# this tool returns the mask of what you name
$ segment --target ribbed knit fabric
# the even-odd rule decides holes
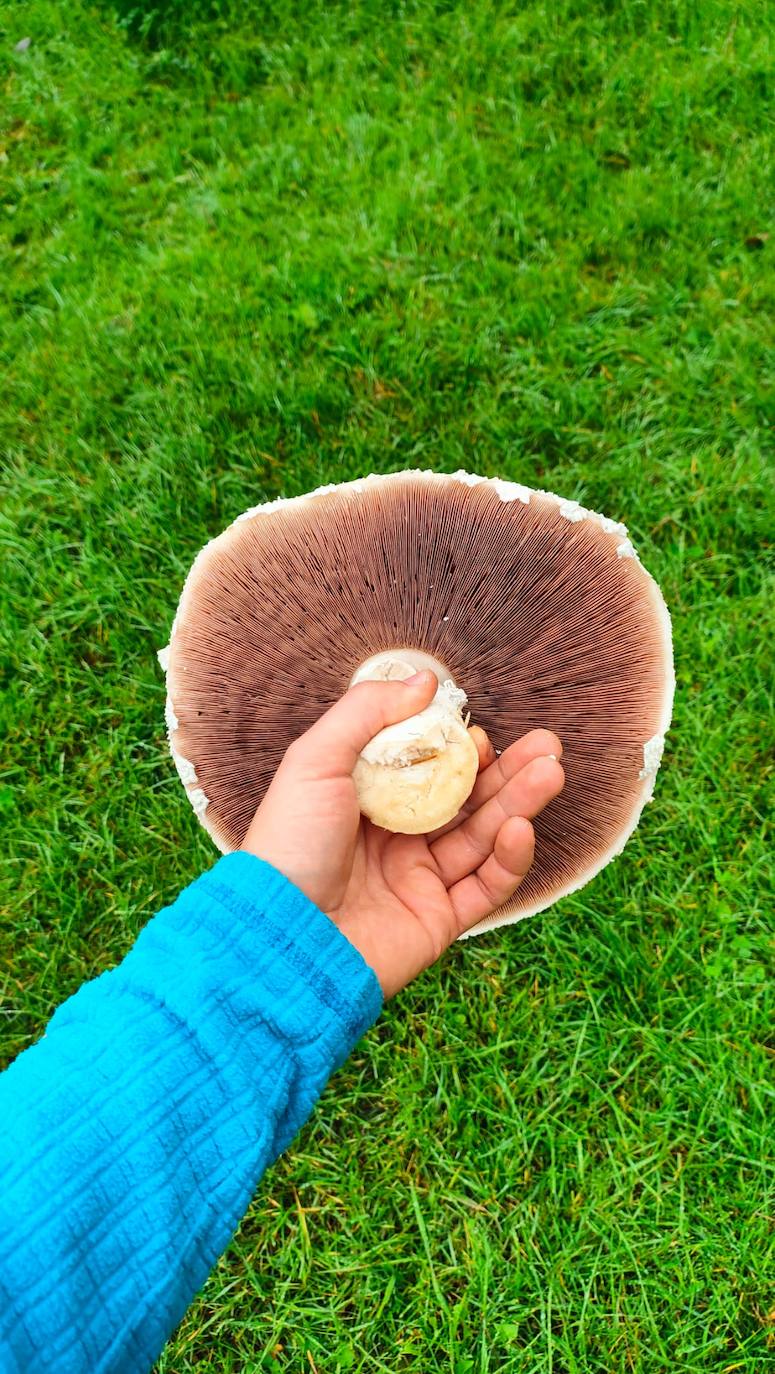
[[[380,1012],[381,994],[375,975],[327,917],[277,871],[244,852],[223,857],[148,924],[120,966],[87,984],[57,1010],[44,1036],[0,1075],[0,1369],[6,1374],[145,1374],[233,1234],[263,1172],[303,1124],[329,1076]]]

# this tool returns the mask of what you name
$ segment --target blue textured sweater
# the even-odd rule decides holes
[[[244,852],[222,858],[149,923],[121,965],[84,986],[56,1011],[43,1038],[0,1075],[0,1369],[5,1374],[143,1373],[149,1369],[242,1218],[261,1175],[303,1124],[327,1080],[381,1009],[381,992],[373,972],[327,917],[277,871]]]

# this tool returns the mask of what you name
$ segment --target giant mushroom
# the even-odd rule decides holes
[[[171,751],[195,813],[223,852],[237,849],[285,751],[353,682],[365,677],[404,677],[424,666],[435,669],[440,686],[428,712],[379,735],[363,753],[355,773],[362,811],[392,830],[427,831],[447,823],[473,787],[476,764],[463,710],[486,731],[498,751],[535,727],[551,728],[563,741],[564,790],[535,821],[536,851],[533,867],[513,897],[469,934],[528,917],[587,883],[624,847],[652,793],[671,713],[674,684],[670,619],[658,586],[640,562],[624,526],[551,493],[469,474],[422,471],[370,476],[248,509],[198,553],[184,584],[168,647],[159,654],[167,679],[167,722]]]

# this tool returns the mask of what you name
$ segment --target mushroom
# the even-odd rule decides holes
[[[439,827],[456,814],[475,782],[475,751],[461,711],[466,703],[499,752],[536,726],[554,730],[563,742],[564,790],[535,821],[536,860],[514,897],[468,934],[530,916],[584,885],[622,850],[651,795],[671,714],[674,686],[670,619],[659,589],[639,561],[623,525],[548,492],[461,472],[450,475],[424,471],[371,476],[250,508],[200,551],[186,579],[168,645],[159,655],[167,677],[167,722],[172,756],[197,815],[223,852],[238,847],[286,749],[352,682],[371,676],[408,676],[422,667],[433,667],[440,685],[431,706],[412,720],[380,732],[358,761],[355,777],[362,809],[379,824],[416,833]]]

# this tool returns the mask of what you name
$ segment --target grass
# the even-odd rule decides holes
[[[765,1370],[773,1359],[767,1039],[773,1024],[767,929],[774,888],[764,826],[771,801],[772,601],[766,559],[773,518],[773,468],[767,426],[773,269],[766,6],[753,3],[411,3],[163,7],[151,23],[118,6],[33,0],[0,13],[0,280],[3,696],[2,1051],[8,1058],[35,1039],[60,1000],[121,956],[148,917],[212,859],[167,759],[156,648],[164,642],[183,576],[196,549],[248,504],[370,470],[464,467],[554,489],[627,521],[674,614],[678,683],[675,723],[655,802],[623,857],[581,893],[534,920],[458,948],[394,1002],[333,1082],[295,1146],[267,1176],[238,1235],[161,1358],[159,1373],[676,1374]]]

